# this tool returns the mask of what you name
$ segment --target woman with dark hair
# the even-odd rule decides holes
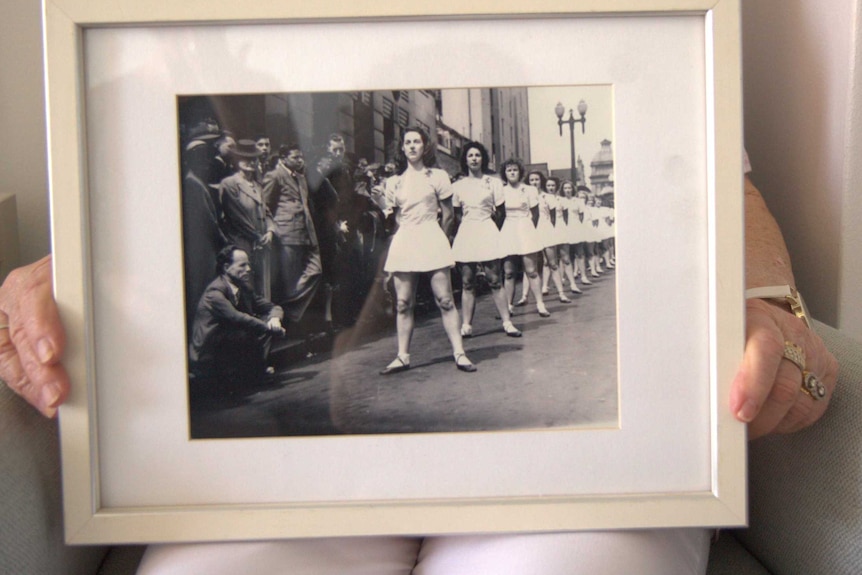
[[[488,170],[489,156],[484,146],[477,142],[469,142],[463,148],[460,160],[463,177],[453,184],[453,206],[456,218],[460,223],[453,245],[453,257],[460,265],[462,284],[462,320],[461,337],[472,337],[472,322],[475,311],[475,280],[477,264],[481,263],[484,267],[487,280],[506,335],[520,338],[521,332],[512,323],[505,294],[502,289],[500,259],[506,255],[501,248],[499,229],[505,220],[505,198],[501,181]]]
[[[600,250],[601,254],[600,259],[604,261],[605,265],[605,269],[613,269],[615,266],[614,241],[615,235],[615,211],[613,207],[607,203],[604,199],[597,197],[596,204],[601,214],[601,219],[599,227],[602,239],[600,246]]]
[[[565,223],[562,213],[563,211],[557,197],[559,189],[559,179],[555,177],[550,177],[545,180],[545,185],[540,190],[540,217],[539,224],[544,246],[545,265],[542,278],[542,294],[546,296],[549,292],[548,286],[550,278],[552,279],[559,295],[560,302],[570,304],[571,300],[566,296],[563,287],[559,265],[560,259],[557,248],[563,241],[559,235]]]
[[[460,320],[452,293],[450,271],[454,263],[448,235],[453,223],[452,190],[449,177],[445,171],[431,167],[434,157],[427,133],[419,127],[409,127],[403,133],[400,153],[403,157],[399,173],[386,180],[386,211],[388,216],[396,219],[398,227],[392,238],[384,268],[392,277],[396,294],[396,319],[398,356],[381,371],[382,376],[404,371],[410,368],[409,348],[414,326],[414,310],[417,282],[422,272],[430,274],[430,286],[442,317],[443,326],[451,344],[456,367],[461,371],[473,372],[477,369],[465,354],[459,328]],[[443,218],[438,224],[438,210]]]
[[[591,222],[587,216],[587,204],[586,206],[587,193],[586,188],[578,187],[572,204],[575,211],[570,213],[571,217],[570,222],[575,224],[572,230],[572,236],[571,241],[573,248],[575,261],[574,266],[574,274],[576,277],[580,274],[581,283],[588,285],[592,284],[587,273],[587,255],[590,245],[590,232]]]
[[[548,193],[554,194],[557,205],[557,219],[554,225],[557,245],[552,248],[557,254],[560,264],[560,273],[569,283],[569,291],[577,294],[582,293],[575,279],[574,269],[572,265],[571,248],[571,229],[569,225],[572,221],[572,204],[571,195],[574,188],[570,180],[558,180],[554,177],[555,183],[554,190],[550,191],[552,186],[548,186]],[[547,279],[543,285],[548,286]]]
[[[540,280],[537,269],[539,253],[543,248],[543,242],[536,228],[539,218],[539,191],[534,187],[523,182],[525,170],[522,161],[510,158],[501,165],[500,172],[505,182],[504,191],[505,197],[506,219],[501,230],[502,242],[508,256],[504,261],[504,286],[508,302],[512,301],[515,289],[516,257],[521,257],[528,283],[536,297],[538,313],[543,317],[549,317],[550,313],[545,307],[541,292]]]
[[[601,218],[601,213],[595,196],[591,194],[586,198],[585,220],[588,232],[587,259],[589,271],[592,277],[599,277],[604,271],[601,267],[600,259],[601,241],[599,226]]]

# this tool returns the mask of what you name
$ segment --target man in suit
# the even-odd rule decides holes
[[[227,239],[246,252],[250,256],[254,277],[254,288],[257,294],[267,299],[271,299],[271,284],[270,259],[275,227],[271,214],[264,202],[263,190],[255,179],[255,162],[261,154],[251,140],[240,140],[235,146],[231,153],[232,162],[237,166],[237,172],[223,179],[220,184],[223,227]]]
[[[183,155],[183,164],[186,171],[182,186],[182,208],[186,305],[187,331],[191,334],[197,304],[209,284],[218,273],[215,268],[217,254],[228,242],[220,226],[217,207],[205,182],[209,161],[209,147],[205,141],[197,139],[188,142]]]
[[[263,185],[263,180],[266,174],[270,169],[271,151],[271,139],[265,134],[258,134],[253,138],[256,149],[261,153],[254,163],[255,169],[255,179],[259,184]]]
[[[217,257],[217,270],[219,274],[208,286],[197,306],[189,352],[189,369],[194,381],[205,384],[220,384],[234,387],[259,385],[265,381],[266,375],[273,371],[266,365],[272,335],[284,335],[285,331],[282,326],[283,310],[278,306],[256,294],[252,287],[252,269],[247,252],[234,245],[229,245],[220,251]]]
[[[275,225],[275,232],[278,243],[280,288],[272,299],[283,307],[289,320],[297,323],[302,317],[320,284],[322,269],[318,241],[309,204],[309,192],[305,177],[303,152],[296,144],[280,146],[277,166],[264,177],[263,192],[266,204],[272,215]]]

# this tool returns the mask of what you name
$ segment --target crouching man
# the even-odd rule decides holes
[[[282,308],[255,294],[253,287],[253,276],[248,254],[234,245],[229,245],[220,251],[217,257],[218,277],[208,285],[196,308],[191,342],[189,367],[192,380],[197,384],[219,384],[233,389],[264,384],[268,373],[267,360],[272,335],[284,336],[285,331],[282,325],[283,312]]]

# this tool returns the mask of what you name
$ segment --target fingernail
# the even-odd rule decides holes
[[[56,383],[50,382],[43,386],[40,393],[41,403],[44,408],[56,408],[59,402],[61,394],[59,386]]]
[[[43,338],[38,341],[36,347],[37,355],[41,363],[45,364],[51,362],[54,358],[54,348],[48,338]]]
[[[737,413],[737,418],[743,422],[748,423],[752,421],[756,416],[758,411],[758,407],[756,403],[750,400],[749,400],[744,403],[742,407]]]

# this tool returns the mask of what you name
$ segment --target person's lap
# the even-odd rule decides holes
[[[137,575],[176,575],[190,573],[206,573],[210,575],[251,573],[263,575],[287,573],[294,575],[469,575],[479,574],[512,575],[530,573],[546,575],[628,575],[632,573],[643,575],[691,575],[705,572],[709,546],[709,532],[703,529],[669,529],[661,530],[485,535],[462,535],[425,537],[365,537],[198,544],[158,545],[149,547]]]

